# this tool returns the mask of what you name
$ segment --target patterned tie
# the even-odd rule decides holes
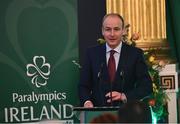
[[[110,55],[108,63],[108,70],[111,83],[112,82],[113,82],[115,75],[116,71],[116,67],[114,55],[115,51],[113,50],[111,50],[110,53]]]

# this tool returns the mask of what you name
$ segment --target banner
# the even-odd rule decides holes
[[[19,123],[32,122],[36,122],[48,120],[61,120],[61,122],[69,123],[73,122],[72,116],[73,118],[72,106],[77,105],[79,101],[77,95],[77,86],[79,79],[79,66],[77,62],[78,58],[77,24],[77,0],[0,0],[0,7],[1,8],[0,15],[0,92],[0,123],[8,123],[15,122]]]

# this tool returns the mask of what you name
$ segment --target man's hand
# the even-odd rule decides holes
[[[94,107],[93,103],[89,100],[84,103],[84,107],[89,108],[93,108]]]
[[[112,91],[112,101],[124,101],[126,99],[126,95],[125,97],[124,93],[120,93],[116,91]],[[109,98],[107,101],[109,104],[111,101],[111,92],[110,92],[105,95],[105,96]]]

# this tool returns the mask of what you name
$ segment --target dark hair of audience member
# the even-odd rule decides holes
[[[121,123],[152,123],[152,119],[150,107],[145,103],[140,101],[129,101],[131,102],[127,102],[127,103],[122,105],[118,111],[118,122]]]

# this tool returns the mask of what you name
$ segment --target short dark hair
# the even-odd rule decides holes
[[[115,16],[119,18],[122,22],[122,26],[124,29],[124,19],[123,18],[120,14],[116,13],[111,13],[107,14],[103,17],[102,22],[102,27],[104,22],[104,21],[107,17],[111,16]]]
[[[134,101],[130,101],[125,104],[122,105],[118,111],[119,121],[119,123],[152,123],[152,119],[150,107],[145,103],[141,101],[136,100]]]

